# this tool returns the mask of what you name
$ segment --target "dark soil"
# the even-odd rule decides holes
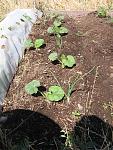
[[[104,18],[99,18],[93,13],[83,17],[78,17],[74,19],[67,17],[65,19],[64,26],[69,29],[69,33],[63,37],[63,41],[62,48],[60,49],[55,48],[55,41],[54,36],[49,36],[47,33],[47,28],[52,25],[52,21],[44,18],[35,24],[29,37],[33,39],[40,38],[44,38],[46,45],[44,48],[37,50],[33,49],[27,50],[24,58],[20,64],[17,72],[11,85],[4,104],[4,111],[8,111],[16,109],[22,109],[31,110],[45,115],[56,122],[62,129],[71,131],[75,126],[75,122],[78,121],[78,117],[72,115],[72,112],[79,111],[81,116],[86,115],[94,115],[113,125],[113,115],[112,117],[113,109],[113,28],[112,24],[109,24],[109,18],[103,19]],[[93,71],[82,79],[76,86],[74,91],[71,96],[68,103],[66,99],[57,103],[53,102],[49,102],[45,100],[42,96],[35,97],[31,96],[26,93],[24,88],[26,84],[32,80],[40,80],[41,83],[47,90],[50,85],[58,84],[55,78],[56,77],[65,91],[66,92],[68,85],[69,79],[78,73],[83,75],[91,70],[94,67]],[[66,68],[62,69],[60,64],[53,65],[48,59],[48,54],[54,50],[57,50],[61,55],[61,53],[74,55],[77,60],[77,64],[71,69]],[[82,34],[80,36],[76,34],[79,30]]]

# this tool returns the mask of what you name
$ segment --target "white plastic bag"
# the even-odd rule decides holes
[[[30,32],[33,25],[34,22],[35,24],[36,19],[41,17],[43,13],[38,10],[34,9],[17,9],[12,12],[8,14],[6,18],[1,22],[0,23],[0,104],[2,105],[4,99],[10,84],[15,73],[18,65],[23,56],[25,47],[24,48],[24,44]]]

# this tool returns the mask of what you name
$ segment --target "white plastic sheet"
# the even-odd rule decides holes
[[[13,77],[16,72],[17,67],[19,63],[23,56],[25,47],[24,48],[24,44],[27,38],[29,33],[30,33],[31,29],[37,18],[38,17],[39,19],[42,15],[42,12],[38,11],[40,10],[32,9],[17,9],[7,15],[5,19],[1,22],[0,23],[0,104],[2,105],[4,99],[6,95],[8,89]]]

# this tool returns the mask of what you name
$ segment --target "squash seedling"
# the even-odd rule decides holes
[[[26,49],[27,48],[35,47],[37,49],[42,47],[45,43],[43,39],[36,39],[34,43],[33,42],[31,39],[27,39],[29,40],[26,40],[24,46],[25,44]]]
[[[49,60],[53,62],[57,60],[61,63],[62,67],[62,68],[69,67],[67,68],[72,68],[76,63],[76,62],[75,58],[71,55],[67,55],[67,56],[63,54],[60,56],[58,56],[57,52],[54,52],[52,53],[48,56]]]
[[[32,81],[28,83],[25,87],[25,91],[27,92],[27,94],[33,95],[31,94],[36,94],[38,91],[39,86],[40,88],[40,82],[37,80],[32,80]]]
[[[52,85],[54,86],[50,86],[48,92],[45,93],[46,98],[50,101],[55,102],[62,100],[64,96],[64,92],[62,88],[61,87],[57,85]]]
[[[34,45],[31,39],[27,39],[24,44],[25,48],[29,48],[28,49],[32,47],[34,47]]]
[[[50,35],[54,35],[55,37],[57,47],[61,48],[62,44],[62,36],[63,34],[67,34],[68,33],[68,29],[64,27],[62,27],[62,24],[61,19],[56,19],[53,23],[53,25],[47,29],[47,31]]]
[[[64,20],[64,16],[56,13],[51,13],[49,15],[51,20],[52,19],[56,19],[60,21],[63,21]]]
[[[44,39],[36,39],[34,43],[34,45],[36,49],[37,51],[39,47],[40,49],[45,43]]]
[[[46,99],[53,102],[57,102],[63,99],[64,95],[65,95],[63,90],[60,86],[56,85],[50,86],[47,92],[44,92],[40,91],[39,87],[41,86],[40,83],[41,82],[37,80],[33,80],[25,86],[25,90],[27,94],[34,95],[32,94],[37,94],[38,91],[45,99]]]

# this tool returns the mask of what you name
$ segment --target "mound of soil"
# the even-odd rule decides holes
[[[72,115],[73,112],[79,111],[81,116],[86,115],[95,115],[100,118],[112,125],[113,125],[112,111],[113,107],[113,26],[108,23],[108,18],[104,19],[96,17],[95,13],[91,13],[86,16],[82,17],[78,17],[73,19],[65,16],[64,25],[69,29],[69,33],[61,38],[63,41],[61,49],[56,49],[54,36],[48,36],[47,31],[48,27],[52,25],[52,21],[46,18],[36,22],[29,37],[34,40],[37,38],[44,38],[46,45],[43,49],[37,50],[33,49],[27,50],[24,58],[20,64],[17,72],[11,85],[4,104],[4,111],[9,111],[15,109],[23,109],[35,111],[45,115],[56,122],[63,129],[73,130],[75,123],[78,119],[78,117]],[[49,86],[58,84],[57,79],[65,91],[67,91],[69,80],[78,73],[83,75],[88,72],[92,70],[89,74],[84,77],[75,87],[75,89],[70,98],[70,101],[64,100],[57,103],[51,102],[46,101],[42,96],[31,96],[26,93],[24,88],[26,84],[32,80],[40,80],[42,85],[48,89]],[[53,65],[48,59],[48,55],[54,50],[58,51],[61,55],[61,53],[74,55],[77,60],[77,65],[70,69],[66,68],[62,69],[60,64]]]

